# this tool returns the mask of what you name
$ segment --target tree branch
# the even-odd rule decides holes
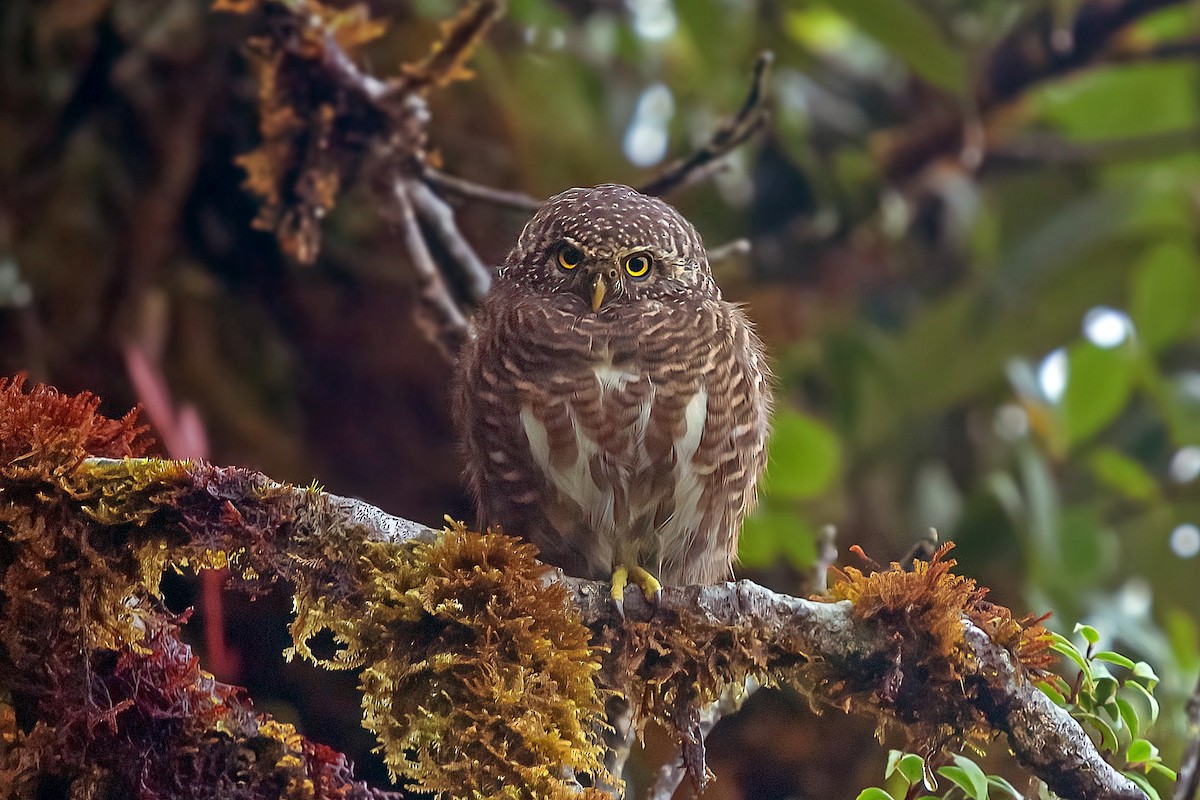
[[[765,107],[766,86],[774,56],[770,51],[763,51],[758,57],[754,65],[750,90],[739,111],[716,130],[708,142],[689,156],[673,162],[656,178],[641,187],[639,191],[650,195],[663,196],[687,184],[701,179],[726,155],[749,139],[766,122],[767,114]]]
[[[501,207],[524,213],[531,213],[539,207],[542,201],[526,193],[496,189],[445,173],[427,165],[422,166],[422,178],[435,187],[442,190],[465,198],[477,200]]]
[[[399,180],[393,185],[393,197],[402,227],[405,243],[413,266],[417,273],[421,300],[428,316],[424,326],[427,339],[438,346],[447,359],[452,362],[467,334],[468,324],[466,316],[456,302],[428,247],[416,215],[410,193],[417,184],[413,181]]]
[[[640,663],[641,678],[654,682],[654,668],[642,648],[669,641],[678,668],[701,669],[688,658],[706,659],[720,643],[756,642],[756,672],[771,679],[789,681],[819,662],[823,677],[810,688],[819,700],[837,682],[854,682],[889,649],[898,632],[875,620],[860,618],[852,602],[822,602],[778,594],[748,581],[712,585],[664,588],[659,604],[648,603],[638,592],[627,595],[624,620],[617,614],[604,583],[566,576],[554,569],[547,574],[567,589],[572,605],[597,642],[607,648],[601,675],[621,675],[623,666]],[[1012,654],[975,623],[963,617],[961,644],[971,671],[960,676],[961,692],[951,702],[971,707],[1007,736],[1017,759],[1061,797],[1094,800],[1144,800],[1141,791],[1106,762],[1077,723],[1036,688]],[[437,541],[441,535],[428,527],[387,514],[365,502],[278,484],[257,473],[197,465],[187,473],[204,491],[188,498],[190,513],[200,518],[222,512],[224,506],[259,502],[264,496],[288,499],[282,508],[293,508],[292,519],[257,520],[288,531],[294,540],[309,536],[303,526],[319,524],[325,538],[334,530],[393,545]],[[895,714],[882,696],[874,706],[848,697],[823,699],[887,718]],[[94,459],[86,463],[119,472],[122,462]],[[318,503],[329,512],[319,518],[303,510]],[[679,653],[685,642],[700,643],[696,654]],[[193,505],[210,501],[215,508],[208,512]],[[286,550],[292,545],[280,540],[274,546]],[[287,563],[282,553],[269,560]],[[904,675],[904,664],[895,664],[898,674]],[[697,672],[690,679],[707,679]]]
[[[1186,0],[1084,0],[1067,30],[1069,35],[1056,37],[1056,27],[1049,11],[1034,15],[1029,22],[1011,33],[995,47],[977,84],[970,106],[975,117],[981,119],[998,108],[1012,102],[1034,86],[1104,60],[1116,36],[1130,24],[1156,11],[1181,3]],[[967,123],[962,113],[958,112],[931,119],[924,116],[903,128],[890,132],[881,151],[883,172],[894,181],[910,177],[939,157],[962,152]]]

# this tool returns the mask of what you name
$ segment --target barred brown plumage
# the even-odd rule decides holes
[[[495,526],[535,543],[545,560],[576,576],[601,579],[624,567],[636,573],[639,566],[666,584],[705,583],[729,578],[742,520],[754,503],[756,483],[764,467],[770,395],[762,346],[740,308],[721,299],[698,233],[672,206],[622,185],[564,191],[544,204],[523,231],[476,314],[457,368],[455,417],[464,456],[466,480],[476,502],[481,526]]]

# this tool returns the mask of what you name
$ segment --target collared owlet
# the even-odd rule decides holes
[[[667,203],[618,184],[567,190],[546,202],[524,229],[475,314],[472,333],[459,358],[455,418],[465,457],[466,478],[477,505],[480,526],[497,526],[538,546],[542,559],[577,577],[613,580],[613,597],[620,603],[627,579],[639,584],[649,595],[665,584],[709,583],[730,578],[740,525],[755,499],[755,485],[764,467],[770,396],[762,346],[740,308],[723,300],[713,278],[702,241],[693,226]]]

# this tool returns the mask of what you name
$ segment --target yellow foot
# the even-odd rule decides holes
[[[660,583],[650,572],[639,566],[628,567],[622,564],[614,569],[611,580],[611,596],[620,617],[624,618],[623,600],[626,587],[630,582],[640,587],[647,600],[657,606],[661,596],[662,587]]]

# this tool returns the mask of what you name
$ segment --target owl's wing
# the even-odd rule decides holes
[[[742,521],[755,505],[757,483],[765,466],[765,450],[771,403],[769,373],[762,345],[742,311],[733,305],[715,299],[712,329],[701,331],[695,346],[706,357],[702,383],[707,394],[703,431],[691,460],[690,473],[702,488],[697,510],[700,522],[677,541],[666,542],[663,570],[679,569],[684,583],[706,583],[730,578]]]

